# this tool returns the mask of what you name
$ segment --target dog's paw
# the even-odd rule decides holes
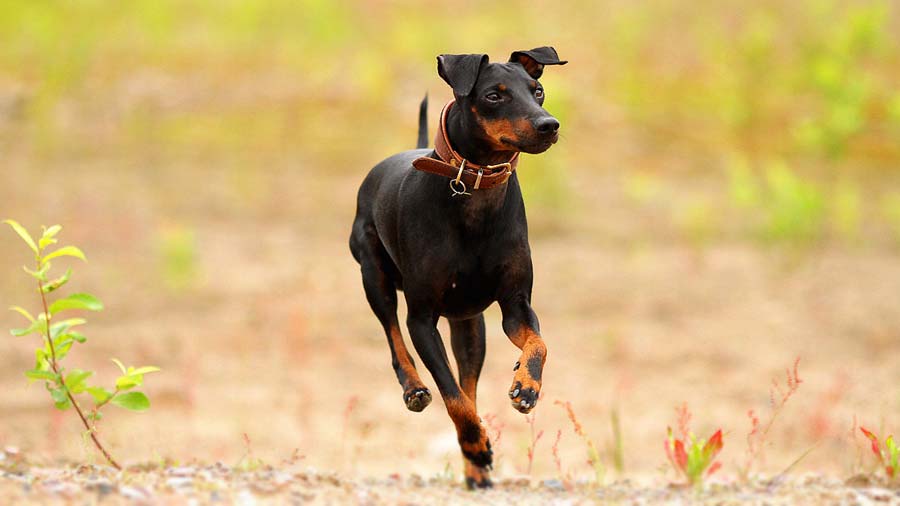
[[[535,352],[529,353],[525,351],[513,368],[514,376],[510,389],[508,393],[513,407],[522,413],[527,414],[535,407],[540,395],[543,367],[546,354],[545,349],[541,348]]]
[[[465,464],[465,481],[466,487],[470,490],[492,488],[493,484],[490,478],[488,469],[476,466],[466,459]]]
[[[409,410],[415,412],[421,412],[432,402],[432,396],[429,390],[425,387],[418,387],[411,388],[404,393],[404,402]]]
[[[524,414],[528,413],[536,406],[540,392],[540,383],[526,377],[521,379],[517,377],[514,382],[509,392],[512,406],[517,410]]]
[[[480,441],[473,443],[460,441],[460,445],[464,457],[470,461],[475,466],[486,469],[490,469],[492,465],[492,460],[493,452],[489,441],[486,436],[483,436]]]

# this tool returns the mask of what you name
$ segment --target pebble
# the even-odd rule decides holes
[[[541,482],[541,485],[545,488],[549,490],[560,491],[564,491],[566,487],[564,483],[558,479],[548,479]]]
[[[150,492],[143,488],[132,486],[124,485],[119,487],[118,491],[120,495],[132,501],[139,503],[144,503],[149,501],[153,498]]]
[[[166,486],[176,490],[180,489],[184,489],[193,488],[194,484],[194,479],[191,477],[186,477],[176,476],[165,479]]]

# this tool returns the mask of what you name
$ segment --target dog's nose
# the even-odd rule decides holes
[[[535,127],[538,132],[542,134],[549,134],[557,132],[560,126],[559,121],[555,118],[551,116],[538,119],[535,123]]]

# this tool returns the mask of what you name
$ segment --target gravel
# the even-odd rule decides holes
[[[170,466],[151,464],[132,466],[122,471],[103,465],[58,464],[49,466],[29,463],[17,452],[4,452],[0,453],[0,504],[33,505],[39,504],[118,505],[171,504],[176,505],[225,504],[246,505],[286,504],[293,505],[465,505],[570,506],[590,504],[655,505],[779,505],[802,504],[831,505],[900,505],[900,482],[890,485],[878,477],[858,475],[846,480],[819,474],[769,480],[759,479],[749,483],[711,483],[701,491],[663,483],[653,486],[637,485],[627,480],[599,486],[587,483],[571,483],[556,479],[533,481],[526,478],[498,479],[493,490],[472,492],[447,479],[395,474],[386,477],[351,478],[310,468],[300,469],[293,464],[285,464],[283,468],[263,466],[253,469],[238,469],[223,464]]]

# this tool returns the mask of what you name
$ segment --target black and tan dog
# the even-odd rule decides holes
[[[360,266],[367,299],[387,334],[394,369],[402,388],[407,409],[421,412],[433,399],[422,382],[403,340],[397,314],[397,290],[404,290],[408,309],[407,326],[414,348],[436,382],[457,431],[459,444],[466,461],[466,484],[471,487],[489,487],[492,450],[475,408],[476,387],[485,356],[485,326],[482,312],[495,301],[500,304],[504,332],[521,351],[509,392],[513,407],[526,414],[537,404],[547,352],[531,305],[532,267],[523,199],[515,171],[519,152],[542,153],[558,140],[559,122],[542,107],[545,92],[539,81],[545,65],[563,65],[552,47],[542,47],[527,51],[515,51],[507,63],[490,63],[484,54],[439,55],[438,73],[452,88],[455,99],[444,107],[433,150],[427,150],[426,102],[421,106],[418,149],[396,154],[375,166],[361,185],[349,246]],[[453,354],[457,362],[459,384],[454,378],[436,323],[441,315],[449,321]]]

